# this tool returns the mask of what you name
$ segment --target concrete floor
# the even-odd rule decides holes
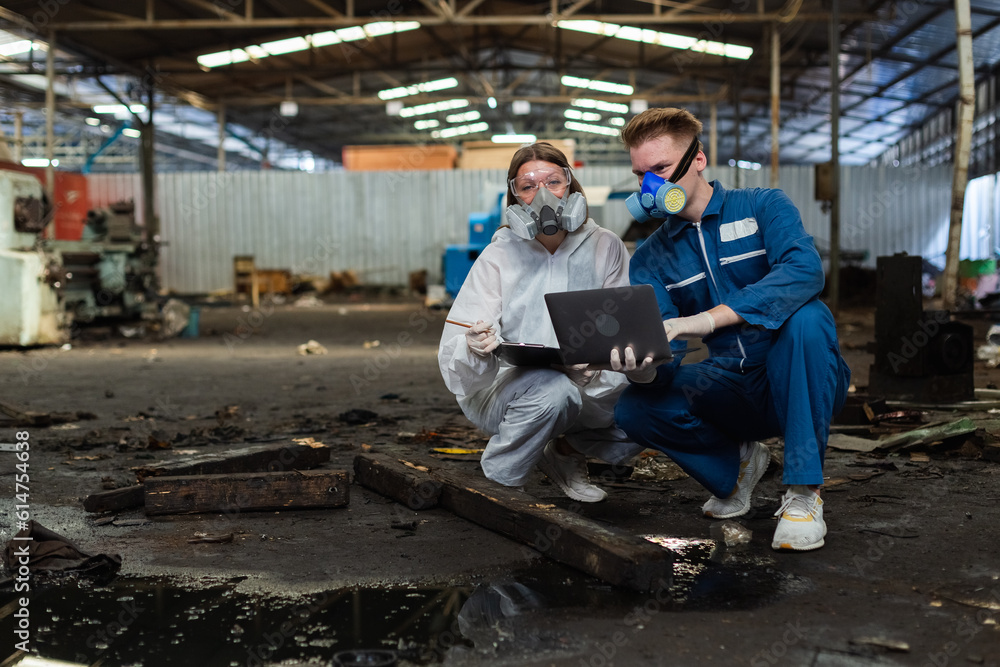
[[[825,474],[839,482],[825,492],[828,534],[826,547],[808,554],[782,554],[768,548],[781,487],[773,469],[760,484],[751,514],[738,521],[753,533],[749,545],[712,551],[713,523],[699,514],[706,493],[692,480],[608,485],[609,501],[577,509],[587,517],[637,534],[669,536],[680,557],[676,588],[642,595],[614,589],[438,508],[417,513],[354,484],[344,509],[147,518],[135,509],[102,526],[81,507],[81,498],[109,486],[134,483],[133,466],[257,443],[311,436],[333,448],[329,468],[350,468],[355,454],[368,449],[426,457],[431,446],[482,445],[484,441],[461,414],[437,373],[435,354],[444,315],[408,298],[342,299],[311,308],[282,305],[251,311],[235,306],[202,307],[200,338],[159,341],[113,338],[74,341],[72,348],[0,351],[1,398],[35,411],[87,411],[97,418],[30,431],[30,512],[34,519],[90,552],[122,555],[119,578],[132,592],[75,581],[38,584],[33,595],[33,640],[40,654],[78,664],[207,665],[328,664],[333,651],[415,643],[408,661],[468,665],[1000,665],[1000,563],[996,543],[1000,494],[1000,464],[979,458],[977,443],[995,440],[989,405],[972,412],[925,411],[927,422],[970,416],[983,426],[970,442],[913,461],[906,453],[876,456],[829,450]],[[874,337],[870,310],[845,310],[839,319],[842,344],[857,386],[864,388],[871,357],[863,348]],[[0,452],[0,516],[13,517],[14,454]],[[527,491],[567,509],[572,504],[539,474]],[[299,356],[295,348],[313,339],[325,346],[327,354]],[[997,372],[977,361],[977,387],[992,383]],[[189,543],[203,533],[234,535],[229,543]],[[282,620],[297,609],[308,621],[287,632]],[[0,441],[13,442],[17,428],[0,419]],[[342,419],[354,409],[377,413],[359,424]],[[143,607],[128,624],[120,621],[128,603]],[[228,616],[223,600],[250,600]],[[9,584],[0,590],[0,606],[15,599]],[[476,461],[447,462],[478,475]],[[0,609],[0,632],[8,633],[12,619]],[[12,521],[3,520],[3,540],[11,538]],[[149,450],[150,436],[171,448]],[[977,320],[977,342],[987,325]]]

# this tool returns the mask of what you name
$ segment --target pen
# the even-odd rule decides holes
[[[468,328],[475,326],[472,324],[463,322],[449,319],[445,319],[446,323],[448,323]],[[492,328],[488,330],[492,334]]]

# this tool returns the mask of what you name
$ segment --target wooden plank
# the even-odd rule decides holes
[[[119,511],[136,507],[141,507],[144,503],[144,490],[142,485],[135,485],[92,494],[86,497],[83,502],[84,509],[88,512],[98,513],[102,512]]]
[[[147,478],[162,476],[176,476],[295,470],[311,469],[330,460],[330,449],[325,445],[304,439],[304,441],[282,446],[264,445],[241,448],[219,453],[204,454],[179,460],[148,465],[133,468],[138,482],[143,483]]]
[[[403,465],[396,458],[380,454],[363,454],[356,457],[354,461],[355,478],[365,486],[382,495],[392,498],[414,510],[428,509],[437,506],[443,484],[424,471]]]
[[[148,478],[145,483],[145,510],[147,515],[182,514],[216,512],[230,513],[252,511],[310,508],[332,508],[346,506],[349,502],[349,478],[346,470],[330,471],[288,471],[282,472],[154,477]]]
[[[427,469],[426,475],[442,484],[439,505],[462,517],[505,536],[530,546],[546,556],[612,584],[642,591],[647,591],[671,585],[672,580],[673,558],[670,552],[639,537],[597,523],[579,514],[579,504],[567,509],[540,502],[531,495],[427,461],[411,458],[407,462]],[[400,460],[371,454],[361,454],[355,460],[356,480],[367,487],[372,481],[360,472],[365,470],[364,460],[373,461],[371,468],[378,468],[382,476],[396,475],[401,479],[395,484],[379,483],[384,490],[403,490],[393,499],[405,503],[412,487],[404,481],[412,469]]]

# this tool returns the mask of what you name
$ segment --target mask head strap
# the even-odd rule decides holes
[[[693,162],[699,151],[699,141],[697,136],[695,136],[678,164],[669,180],[673,183],[677,183],[686,173]]]

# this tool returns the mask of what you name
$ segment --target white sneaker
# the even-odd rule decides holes
[[[713,495],[703,506],[703,513],[709,517],[719,519],[727,519],[741,516],[747,513],[751,506],[751,498],[753,490],[767,469],[770,459],[769,451],[764,445],[758,442],[750,442],[740,461],[740,471],[735,490],[729,497],[723,499]]]
[[[801,493],[789,489],[784,496],[781,505],[775,515],[780,517],[772,542],[772,548],[776,550],[784,550],[807,551],[817,549],[824,545],[824,539],[827,529],[823,517],[823,502],[818,494],[811,490]]]
[[[590,483],[587,472],[585,456],[575,452],[569,455],[562,455],[556,451],[554,441],[550,441],[543,450],[542,458],[538,463],[538,467],[569,497],[580,502],[600,502],[608,496],[605,491]]]

